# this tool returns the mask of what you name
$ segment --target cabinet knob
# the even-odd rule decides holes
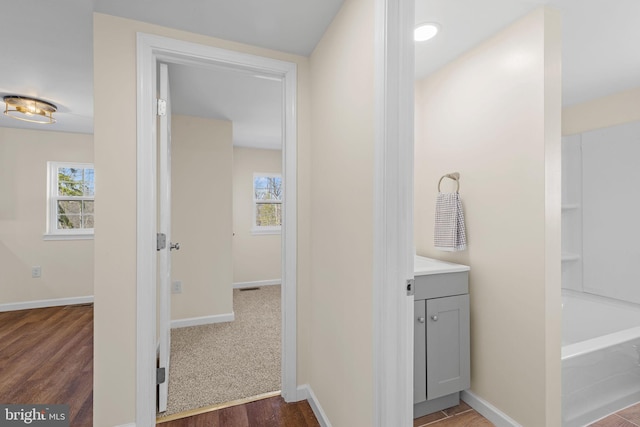
[[[419,323],[425,323],[425,318],[423,317],[418,317],[417,319]]]
[[[438,321],[438,317],[437,315],[433,315],[432,317],[431,315],[431,319],[434,321]]]

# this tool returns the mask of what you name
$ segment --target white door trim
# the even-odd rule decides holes
[[[171,107],[169,81],[168,64],[160,62],[158,70],[159,82],[157,96],[165,101],[166,107],[166,114],[157,118],[159,122],[158,131],[158,165],[159,171],[158,175],[157,190],[159,211],[157,217],[159,222],[157,232],[164,233],[167,242],[165,248],[157,252],[157,261],[158,265],[157,274],[159,274],[157,287],[158,297],[158,339],[159,353],[158,367],[165,370],[165,381],[158,388],[158,410],[162,412],[167,411],[168,397],[168,387],[170,379],[171,339],[171,251],[170,247],[172,238],[171,227]]]
[[[409,427],[413,421],[413,297],[407,296],[405,285],[407,279],[413,278],[413,171],[414,159],[413,148],[414,118],[414,49],[413,38],[414,16],[414,0],[376,0],[376,57],[375,61],[376,83],[376,116],[374,184],[374,281],[373,288],[374,310],[374,427],[396,426]]]
[[[158,60],[171,63],[206,65],[262,74],[282,78],[284,106],[283,145],[283,182],[285,195],[282,234],[282,304],[283,308],[282,329],[282,395],[286,401],[296,400],[296,256],[297,252],[296,155],[296,102],[297,64],[138,32],[137,37],[137,283],[136,405],[136,425],[143,427],[155,426],[156,290],[156,193],[156,147],[155,110],[156,64]]]

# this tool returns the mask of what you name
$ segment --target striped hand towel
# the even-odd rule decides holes
[[[461,199],[459,193],[438,193],[436,203],[434,241],[435,249],[446,251],[462,251],[466,249],[466,239],[464,217]]]

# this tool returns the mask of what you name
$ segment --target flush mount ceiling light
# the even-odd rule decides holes
[[[3,98],[6,105],[4,114],[10,117],[20,120],[34,123],[45,124],[52,124],[57,121],[51,115],[58,110],[55,105],[45,101],[34,98],[10,95]]]
[[[415,27],[414,32],[414,41],[426,41],[431,39],[436,36],[440,28],[438,24],[434,23],[424,23]]]

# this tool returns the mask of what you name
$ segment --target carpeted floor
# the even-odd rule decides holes
[[[235,321],[226,323],[174,329],[171,338],[171,356],[168,409],[163,415],[167,415],[231,401],[264,393],[280,390],[281,366],[281,329],[280,286],[268,286],[255,290],[233,290]]]

